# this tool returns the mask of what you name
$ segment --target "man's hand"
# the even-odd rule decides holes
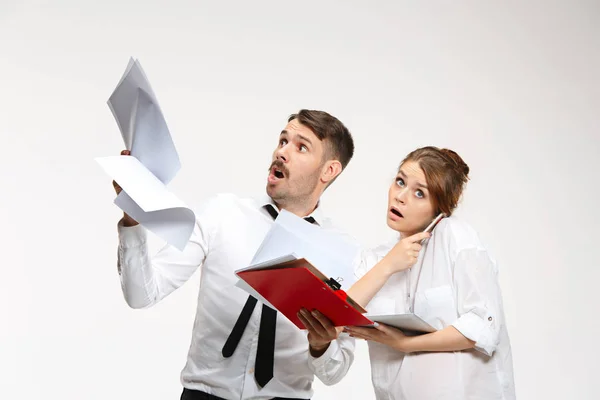
[[[124,226],[128,227],[138,225],[138,222],[125,213],[124,214],[122,221]],[[113,180],[113,186],[117,195],[122,191],[122,189],[118,184],[117,182]],[[123,150],[120,155],[130,155],[130,151],[128,150]]]
[[[337,339],[337,338],[343,329],[343,327],[336,328],[329,319],[317,310],[314,310],[312,313],[303,308],[297,315],[308,331],[309,350],[312,356],[317,358],[324,354],[329,346],[331,341]]]

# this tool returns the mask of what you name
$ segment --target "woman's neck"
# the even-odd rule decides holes
[[[417,233],[418,232],[399,232],[399,240],[401,240],[411,236]]]

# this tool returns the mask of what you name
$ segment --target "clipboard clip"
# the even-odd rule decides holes
[[[331,278],[324,282],[334,291],[334,292],[339,298],[345,301],[347,300],[347,295],[345,291],[341,289],[341,284],[334,279],[335,278]]]
[[[324,282],[335,291],[341,289],[341,284],[336,281],[335,279],[331,278]]]

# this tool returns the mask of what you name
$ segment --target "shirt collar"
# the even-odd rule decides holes
[[[315,220],[318,225],[321,226],[324,219],[323,210],[321,206],[321,201],[319,200],[315,209],[311,214],[302,217],[302,218],[311,217]],[[268,204],[272,205],[276,210],[280,211],[275,203],[268,195],[264,194],[259,199],[260,207],[264,207]]]

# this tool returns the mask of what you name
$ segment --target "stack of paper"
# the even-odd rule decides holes
[[[236,271],[236,274],[240,272],[258,267],[264,267],[297,259],[304,258],[326,275],[339,283],[344,290],[348,288],[355,282],[354,268],[359,252],[359,248],[356,244],[345,239],[336,234],[309,223],[297,216],[285,210],[281,210],[274,223],[254,256],[250,266]],[[236,285],[258,298],[262,302],[274,308],[267,300],[245,282],[240,279]]]
[[[166,185],[172,180],[181,167],[180,161],[165,120],[149,82],[138,60],[130,59],[127,69],[107,102],[116,120],[126,147],[131,152],[131,156],[115,156],[96,158],[98,162],[112,179],[118,183],[123,190],[114,201],[117,206],[147,229],[179,250],[183,250],[193,230],[195,219],[193,211],[167,189]]]

